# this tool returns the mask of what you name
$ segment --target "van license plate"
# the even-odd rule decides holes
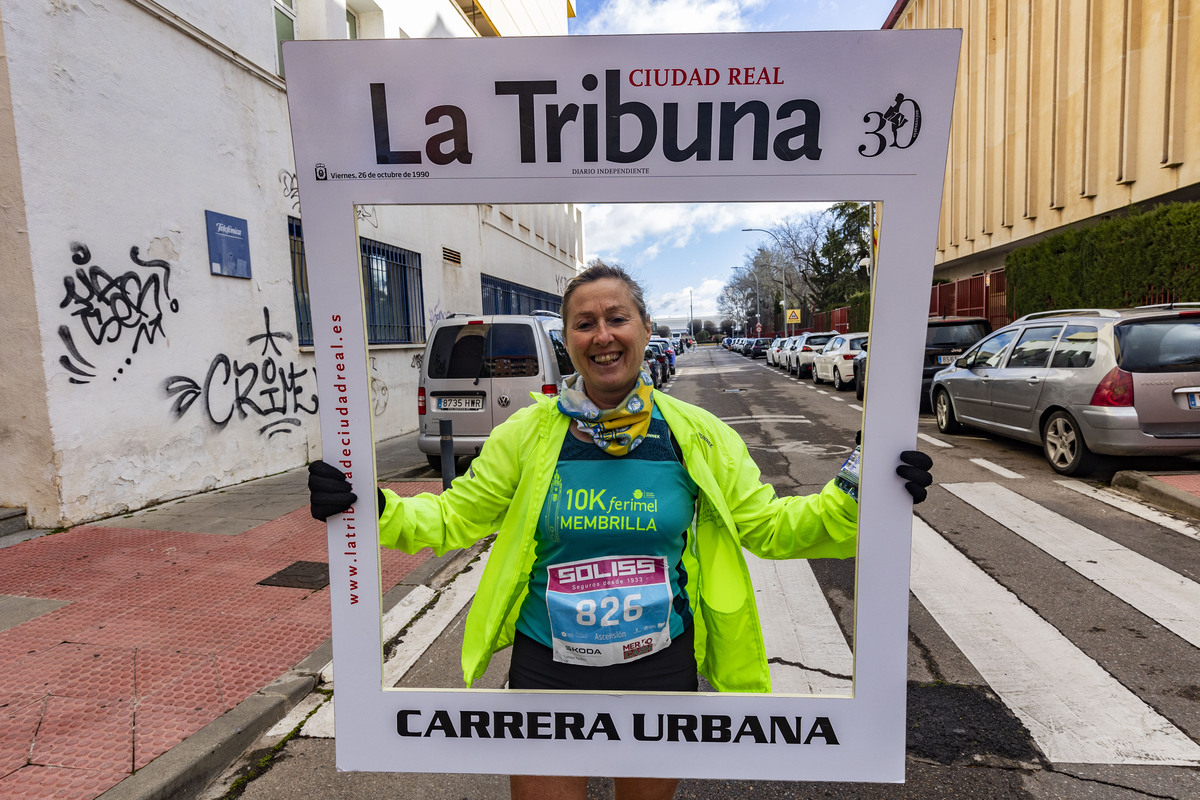
[[[479,397],[439,397],[437,400],[437,408],[440,410],[481,410],[483,407],[483,398]]]
[[[1188,404],[1190,409],[1200,409],[1200,393],[1194,392],[1188,394]]]

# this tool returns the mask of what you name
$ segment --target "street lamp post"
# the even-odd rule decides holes
[[[786,269],[780,265],[781,274],[782,296],[782,300],[785,328],[785,337],[788,332],[787,309]],[[742,232],[762,232],[771,236],[776,242],[777,248],[782,249],[782,244],[776,234],[769,230],[758,228],[743,228]],[[775,255],[773,251],[772,256],[772,261],[775,261]]]
[[[736,266],[731,269],[737,270],[741,269],[745,270],[750,276],[754,278],[756,289],[756,315],[755,313],[756,328],[760,323],[759,285],[759,281],[755,272],[745,267],[738,267]],[[756,336],[758,332],[756,329]]]

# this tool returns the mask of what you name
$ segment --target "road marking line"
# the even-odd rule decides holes
[[[746,559],[753,585],[768,658],[781,660],[788,663],[769,663],[773,694],[831,694],[848,696],[852,693],[853,655],[808,562],[804,560],[764,560],[746,552]]]
[[[1057,484],[1159,525],[1175,531],[1191,538],[1200,540],[1200,532],[1192,525],[1163,513],[1126,496],[1112,491],[1094,487],[1077,480],[1059,480]]]
[[[1054,763],[1200,765],[1200,747],[1121,684],[1045,620],[956,549],[919,518],[914,518],[911,590],[998,695],[1021,720],[1047,758]]]
[[[420,610],[428,604],[434,597],[435,593],[429,586],[421,585],[415,587],[391,609],[382,616],[381,633],[384,641],[390,640],[412,620]]]
[[[863,411],[864,410],[862,406],[855,404],[850,404],[848,407],[855,410],[859,411]]]
[[[947,490],[1118,598],[1196,647],[1200,646],[1200,585],[1156,562],[1107,538],[1008,489],[992,483],[952,483],[943,485]]]
[[[1003,477],[1013,479],[1023,479],[1024,476],[1009,470],[1003,467],[981,458],[970,459],[970,462],[989,470]]]
[[[812,420],[800,415],[764,415],[760,416],[748,415],[722,418],[720,419],[727,424],[732,425],[747,422],[780,421],[781,422],[796,422],[800,423],[813,424]]]
[[[952,448],[955,446],[927,434],[922,433],[918,433],[917,437],[922,440],[942,448]]]
[[[826,395],[828,395],[828,392],[824,390],[817,390],[819,394]]]
[[[425,614],[413,622],[401,646],[397,648],[394,657],[383,664],[383,683],[385,687],[393,687],[420,658],[428,647],[433,644],[452,620],[473,598],[478,587],[490,550],[485,550],[470,571],[460,573],[453,581],[441,590],[433,606],[427,609]]]
[[[288,733],[308,717],[311,712],[327,700],[325,695],[313,692],[308,695],[295,705],[285,717],[268,730],[265,736],[272,737],[282,736]],[[333,734],[331,728],[328,734],[322,733],[318,735],[322,738],[332,738]]]

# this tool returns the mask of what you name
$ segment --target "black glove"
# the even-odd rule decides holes
[[[309,464],[309,474],[308,485],[310,493],[310,510],[314,519],[324,521],[329,517],[343,512],[352,506],[357,501],[357,497],[351,490],[351,484],[347,481],[343,472],[337,468],[321,460],[317,460]]]
[[[900,459],[903,463],[896,468],[896,473],[906,481],[905,488],[912,496],[914,505],[923,502],[927,496],[926,488],[932,484],[933,479],[930,472],[933,462],[930,456],[920,451],[908,450],[900,453]]]

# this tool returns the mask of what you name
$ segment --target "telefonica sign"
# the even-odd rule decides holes
[[[931,274],[960,38],[958,30],[908,31],[284,42],[291,124],[302,200],[320,397],[322,450],[347,472],[359,498],[375,498],[372,419],[353,205],[359,204],[808,202],[854,200],[882,202],[883,219],[872,297],[887,298],[872,307],[872,388],[894,402],[870,405],[864,414],[863,493],[859,515],[852,689],[843,695],[591,693],[387,688],[382,681],[378,533],[371,501],[327,521],[337,682],[336,763],[343,770],[876,781],[903,781],[910,501],[887,456],[915,446],[919,377],[904,369],[923,349],[928,286]],[[644,580],[657,565],[614,557],[559,575],[564,587],[602,571],[613,580]],[[638,508],[622,508],[612,513],[636,517]]]

